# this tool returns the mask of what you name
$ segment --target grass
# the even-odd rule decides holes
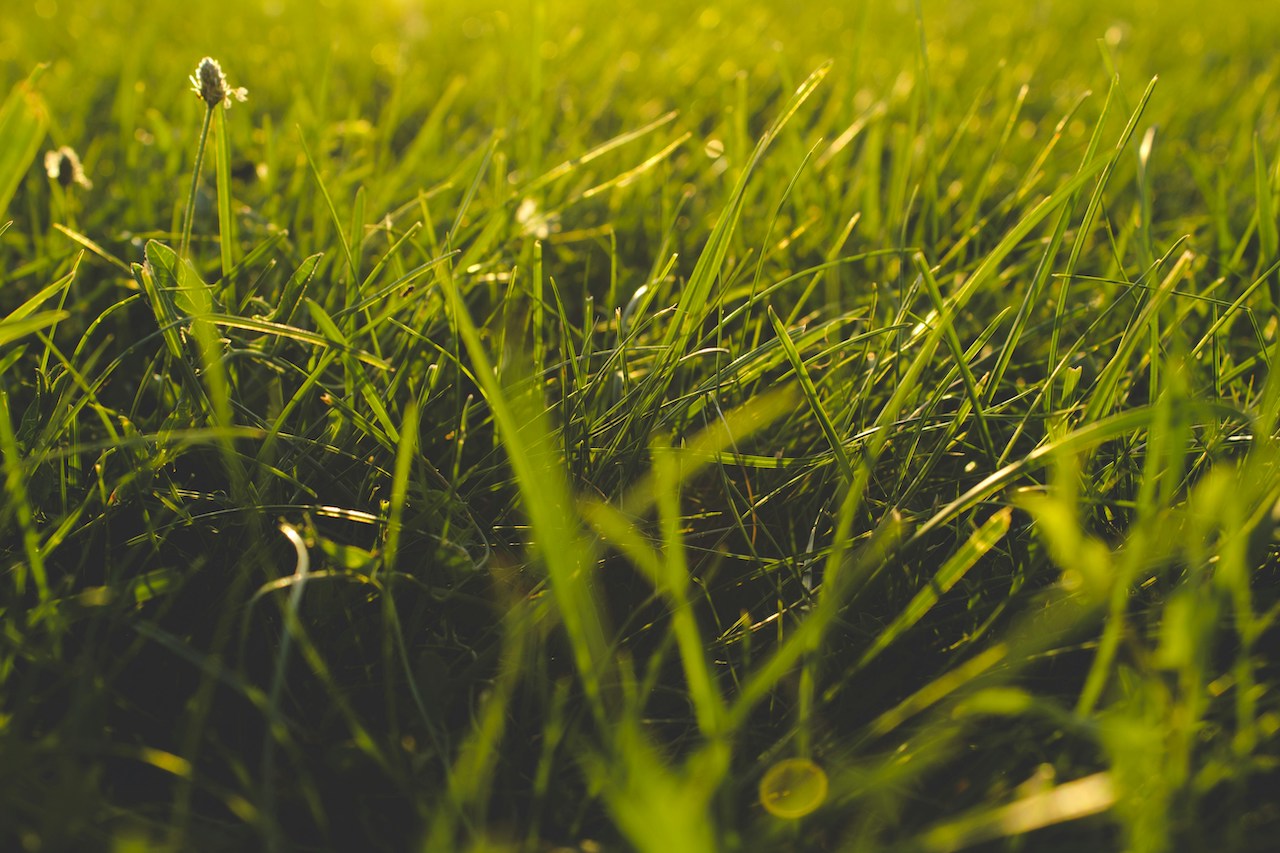
[[[173,4],[46,0],[0,18],[0,768],[0,848],[18,850],[653,850],[1270,849],[1280,824],[1272,789],[1280,775],[1277,518],[1280,495],[1280,277],[1277,13],[1210,9],[1199,2],[822,4],[625,2],[607,16],[583,2]],[[249,100],[216,110],[189,92],[188,74],[210,54]],[[92,187],[41,169],[45,150],[77,149]]]

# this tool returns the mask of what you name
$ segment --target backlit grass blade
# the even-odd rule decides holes
[[[1257,134],[1253,138],[1253,158],[1257,223],[1261,255],[1259,259],[1259,266],[1264,267],[1274,263],[1280,250],[1280,229],[1277,225],[1274,200],[1273,171],[1268,165]],[[1272,278],[1269,292],[1272,306],[1280,306],[1280,275]]]
[[[405,506],[407,498],[410,471],[416,454],[418,438],[419,414],[417,403],[413,401],[406,406],[401,421],[393,475],[383,561],[387,571],[394,570],[399,554]]]
[[[372,387],[360,365],[352,361],[352,367],[347,378],[348,384],[358,388],[374,419],[381,426],[383,434],[377,437],[380,442],[390,447],[398,443],[399,433],[377,391]],[[327,338],[337,344],[342,351],[351,353],[355,350],[337,325],[319,303],[307,297],[306,305],[314,321]]]
[[[522,496],[523,507],[536,534],[534,547],[547,570],[557,606],[569,637],[573,659],[594,712],[603,719],[606,715],[602,676],[611,668],[610,655],[592,579],[594,562],[571,514],[573,506],[561,467],[547,448],[554,445],[542,401],[525,391],[511,394],[500,385],[490,358],[449,270],[439,274],[459,336],[476,367],[476,375],[490,407]]]
[[[589,163],[620,147],[645,136],[673,121],[679,114],[674,111],[670,111],[643,126],[620,134],[579,156],[561,163],[532,181],[522,190],[527,193],[537,190],[566,176],[576,169]],[[587,190],[587,196],[596,194],[601,189]],[[620,176],[609,183],[616,183],[624,179]],[[685,134],[680,139],[686,139],[689,134]],[[637,170],[633,169],[628,174]]]
[[[953,318],[930,269],[920,256],[916,255],[914,259],[917,271],[925,285],[926,291],[938,315],[938,322],[943,325],[945,338],[956,368],[961,374],[983,446],[991,460],[995,460],[998,456],[987,420],[983,410],[983,403],[977,383],[970,368],[967,356],[956,332]]]
[[[904,538],[905,526],[900,515],[891,512],[882,518],[871,538],[848,559],[849,565],[843,565],[845,551],[849,546],[848,532],[857,506],[857,501],[846,498],[841,510],[838,538],[839,548],[834,549],[828,563],[819,602],[768,658],[754,668],[731,706],[730,720],[733,725],[741,725],[754,708],[808,655],[818,649],[839,612],[857,583],[875,574],[900,546]]]
[[[1075,193],[1097,174],[1105,169],[1111,161],[1109,157],[1100,157],[1082,167],[1078,173],[1058,187],[1048,196],[1023,215],[998,243],[992,251],[985,255],[980,265],[950,296],[956,312],[961,310],[974,295],[994,280],[1006,258],[1048,215],[1065,204],[1074,197]]]
[[[990,498],[1028,472],[1043,464],[1045,459],[1055,453],[1076,453],[1147,427],[1155,419],[1155,408],[1150,405],[1128,410],[1090,422],[1060,438],[1043,444],[1019,460],[1000,468],[932,515],[913,535],[912,541],[918,541],[931,531]],[[1238,411],[1214,404],[1189,402],[1187,407],[1200,417],[1239,419],[1243,417]]]
[[[49,119],[47,107],[35,84],[45,69],[41,65],[24,81],[14,86],[0,107],[0,221],[3,221],[10,201],[38,153],[44,139]]]
[[[1108,413],[1115,404],[1122,372],[1128,365],[1129,360],[1168,299],[1174,287],[1186,274],[1195,255],[1188,251],[1182,254],[1147,301],[1138,317],[1129,325],[1114,352],[1099,376],[1085,412],[1085,422],[1095,420]]]
[[[299,139],[305,158],[317,187],[320,191],[340,243],[350,276],[347,290],[353,289],[358,282],[358,268],[342,222],[325,181],[321,174],[308,145],[299,129]]]
[[[1007,507],[998,511],[973,533],[962,547],[954,552],[893,622],[879,632],[874,642],[858,660],[855,669],[862,669],[903,634],[919,622],[929,611],[981,558],[1001,541],[1008,532],[1011,520],[1011,509]]]
[[[1039,829],[1105,812],[1116,803],[1117,795],[1114,781],[1108,772],[1099,772],[1039,791],[1029,792],[1006,805],[994,808],[978,808],[955,820],[926,830],[915,842],[915,848],[928,853],[950,853],[1002,838],[1019,837]]]
[[[699,257],[688,283],[681,292],[674,315],[663,338],[664,364],[683,355],[696,326],[716,302],[712,298],[715,281],[720,274],[734,232],[742,215],[742,206],[747,185],[767,150],[803,104],[816,90],[831,68],[829,61],[817,69],[800,85],[756,145]]]
[[[44,605],[50,598],[48,575],[40,546],[40,533],[32,508],[22,464],[22,455],[15,435],[8,393],[0,388],[0,448],[3,452],[5,510],[0,517],[5,529],[12,523],[19,529],[22,551],[25,559],[12,566],[12,583],[16,594],[20,596],[24,593],[28,577],[34,581],[38,601]]]
[[[224,284],[231,285],[230,277],[235,266],[234,251],[236,247],[236,222],[232,211],[231,194],[232,177],[231,172],[229,132],[227,128],[227,110],[219,110],[214,121],[216,185],[221,273]],[[228,301],[236,302],[233,294]]]
[[[789,333],[770,306],[767,310],[777,338],[796,375],[808,403],[833,452],[834,456],[847,483],[852,483],[854,479],[853,465],[845,449],[843,442],[820,400],[817,390]]]
[[[634,182],[640,177],[671,157],[676,152],[691,138],[692,134],[687,132],[679,136],[637,165],[616,176],[583,191],[579,197],[583,200],[594,197],[614,188],[627,186]],[[570,204],[579,199],[570,199]]]
[[[133,275],[129,265],[96,242],[84,235],[71,229],[60,223],[54,223],[53,227],[75,242],[118,269],[126,275]]]
[[[16,340],[55,325],[70,316],[70,312],[63,310],[54,310],[35,313],[18,319],[6,318],[0,321],[0,348]]]
[[[1071,282],[1085,249],[1086,242],[1081,238],[1092,230],[1104,201],[1104,194],[1120,156],[1134,133],[1158,82],[1158,77],[1153,77],[1148,84],[1137,106],[1131,114],[1110,155],[1101,157],[1101,174],[1090,196],[1077,231],[1079,236],[1072,248],[1059,288],[1055,310],[1055,321],[1051,330],[1048,363],[1053,366],[1058,360],[1059,337],[1064,317],[1069,305],[1068,298]],[[1045,402],[1050,407],[1054,406],[1053,391],[1051,388]],[[1100,122],[1097,131],[1101,130]]]
[[[687,447],[680,449],[654,446],[652,471],[623,499],[621,510],[603,502],[584,500],[579,505],[585,518],[607,542],[627,556],[671,606],[673,629],[701,729],[707,738],[724,735],[724,701],[706,657],[706,649],[689,594],[692,584],[683,538],[680,532],[679,493],[682,487],[696,478],[707,464],[726,448],[746,441],[790,410],[795,395],[785,388],[762,396],[729,413],[691,439]],[[660,552],[649,544],[632,519],[646,512],[656,504],[663,533],[663,548]]]
[[[279,301],[269,316],[270,321],[278,321],[286,325],[291,322],[296,311],[307,291],[308,286],[324,255],[317,253],[306,258],[300,263],[283,288]]]
[[[384,371],[393,370],[393,365],[384,359],[352,346],[345,338],[334,335],[326,335],[284,324],[248,317],[214,313],[205,317],[209,322],[222,327],[256,332],[284,339],[293,340],[313,346],[328,348],[332,348],[338,352],[350,355],[360,362]],[[330,331],[336,331],[336,326],[332,326]]]

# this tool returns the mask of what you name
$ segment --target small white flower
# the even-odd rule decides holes
[[[204,57],[200,62],[194,74],[189,76],[193,91],[212,108],[220,104],[229,110],[232,105],[232,99],[242,102],[247,100],[247,89],[241,87],[233,88],[229,87],[226,77],[219,63],[210,57]]]
[[[75,184],[85,189],[92,189],[92,183],[87,177],[84,171],[80,160],[75,150],[68,146],[61,146],[60,148],[46,152],[44,159],[44,167],[50,179],[55,181],[65,188]]]

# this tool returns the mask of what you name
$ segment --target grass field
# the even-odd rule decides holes
[[[1183,0],[832,3],[531,0],[503,2],[36,0],[0,15],[0,849],[18,851],[639,851],[1272,850],[1280,837],[1280,370],[1280,53],[1280,8]],[[204,67],[208,103],[187,80],[205,55],[221,61],[226,82]]]

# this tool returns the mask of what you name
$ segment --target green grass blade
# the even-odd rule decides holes
[[[236,224],[232,210],[231,191],[231,172],[229,132],[227,128],[227,110],[220,110],[215,121],[215,159],[217,203],[221,268],[221,276],[225,285],[230,286],[232,272],[235,266]],[[228,301],[234,304],[236,300],[233,292]]]
[[[1145,337],[1150,326],[1156,319],[1177,283],[1184,278],[1194,258],[1193,253],[1183,252],[1158,287],[1151,295],[1139,316],[1129,325],[1116,349],[1099,376],[1085,412],[1084,422],[1091,422],[1110,412],[1116,401],[1122,372],[1126,367],[1135,350]]]
[[[350,277],[349,284],[352,289],[359,281],[358,268],[342,222],[327,186],[312,155],[308,145],[299,128],[299,137],[300,143],[314,181],[320,191],[331,218],[332,224],[339,239]]]
[[[949,307],[944,301],[937,283],[931,271],[920,255],[914,257],[917,272],[925,283],[926,291],[939,317],[938,321],[944,328],[944,335],[956,367],[960,371],[983,445],[990,459],[994,461],[998,456],[989,426],[983,410],[983,403],[977,383],[969,366],[968,358],[959,339]]]
[[[24,81],[14,86],[0,107],[0,221],[4,217],[11,199],[37,155],[44,140],[49,119],[47,106],[35,86],[45,67],[41,66]]]
[[[831,68],[829,61],[814,71],[797,89],[756,145],[699,257],[688,283],[682,291],[663,341],[664,359],[671,362],[683,355],[696,327],[717,302],[712,297],[715,281],[720,275],[732,236],[742,215],[742,206],[748,182],[769,148],[806,100],[814,93]]]
[[[1268,166],[1258,135],[1253,136],[1253,159],[1255,186],[1256,214],[1260,247],[1259,268],[1264,268],[1274,263],[1280,250],[1280,229],[1277,225],[1274,198],[1272,171]],[[1280,306],[1280,275],[1272,279],[1269,292],[1273,306]]]
[[[6,528],[10,522],[5,516],[12,514],[21,534],[22,550],[25,560],[12,567],[12,581],[15,593],[20,597],[24,592],[28,576],[34,581],[39,603],[43,605],[49,602],[51,593],[45,564],[40,547],[40,533],[33,512],[22,464],[23,454],[18,445],[14,430],[8,393],[0,388],[0,449],[3,453],[5,511],[0,516]],[[40,614],[37,610],[33,621],[40,621]]]
[[[18,319],[6,318],[0,321],[0,348],[16,340],[55,325],[70,316],[70,312],[63,310],[41,312]]]
[[[855,670],[863,668],[906,632],[918,623],[941,598],[985,555],[1002,540],[1009,530],[1011,519],[1011,509],[1007,507],[998,511],[973,533],[962,547],[952,554],[923,589],[919,591],[903,611],[886,628],[879,632],[875,640],[855,665]]]
[[[363,363],[384,371],[392,371],[394,366],[387,360],[352,346],[345,338],[332,334],[321,334],[280,323],[276,323],[255,318],[214,313],[207,315],[206,319],[213,324],[230,329],[240,329],[272,336],[281,339],[293,340],[310,345],[323,348],[332,348],[338,352],[349,355]],[[338,331],[335,324],[329,328],[329,332]]]
[[[534,547],[547,570],[559,612],[569,636],[573,658],[594,712],[603,719],[607,716],[602,679],[612,665],[592,579],[594,560],[572,517],[572,504],[562,468],[546,448],[554,445],[542,402],[526,392],[511,394],[500,386],[493,365],[449,271],[442,271],[440,278],[460,338],[476,367],[476,376],[489,404],[521,492],[524,510],[536,535]]]
[[[850,485],[854,479],[853,464],[835,427],[822,404],[815,386],[793,341],[770,305],[767,310],[768,316],[783,351],[794,370],[801,388],[814,416],[827,439],[846,482]]]

